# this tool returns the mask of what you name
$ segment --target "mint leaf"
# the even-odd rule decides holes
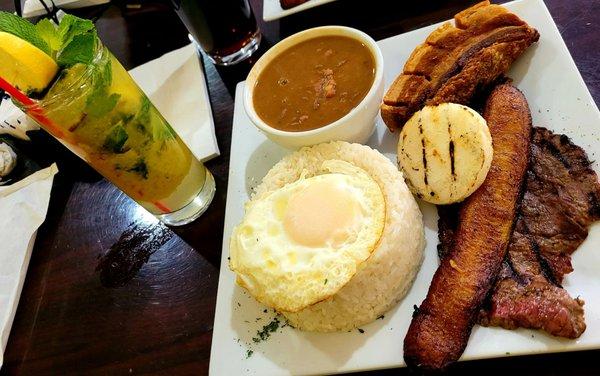
[[[57,50],[58,54],[57,62],[62,67],[68,67],[77,63],[91,64],[95,56],[98,40],[95,27],[92,21],[65,14],[59,25],[55,30],[56,35],[52,35],[53,44],[57,38],[60,42]],[[42,26],[45,30],[48,26]]]
[[[143,131],[153,140],[168,140],[176,137],[176,133],[167,121],[161,117],[153,107],[149,99],[143,94],[141,101],[141,106],[136,117],[139,125],[139,129]]]
[[[67,14],[62,19],[58,28],[49,20],[45,19],[39,21],[36,26],[22,18],[8,12],[0,11],[0,30],[14,35],[28,42],[37,47],[54,59],[63,67],[79,63],[89,64],[93,59],[95,53],[96,47],[97,34],[93,22],[89,20],[83,19]]]
[[[144,159],[140,157],[136,163],[129,169],[126,171],[136,173],[142,177],[142,178],[147,179],[148,177],[148,169]]]
[[[97,118],[101,117],[109,113],[115,107],[118,102],[120,95],[115,93],[108,95],[103,91],[98,91],[94,93],[87,99],[86,112],[90,115]]]
[[[105,65],[105,66],[101,73],[102,77],[101,76],[102,85],[106,87],[110,86],[112,82],[112,61],[109,59],[107,59]]]
[[[58,30],[63,46],[68,45],[73,40],[75,36],[85,34],[91,31],[95,34],[95,28],[93,22],[89,20],[83,19],[73,16],[69,14],[65,14],[61,20]]]
[[[160,140],[167,140],[172,139],[176,137],[176,133],[167,120],[162,117],[162,115],[158,115],[158,112],[156,112],[156,122],[154,126],[154,138]]]
[[[97,38],[95,34],[89,33],[91,34],[83,34],[74,36],[68,45],[67,45],[58,53],[57,63],[64,68],[78,63],[82,63],[88,65],[92,63],[94,59],[96,51],[96,44]]]
[[[126,131],[121,122],[119,122],[110,129],[108,134],[103,145],[104,149],[105,149],[114,153],[121,153],[126,142],[128,138],[128,135]]]
[[[8,12],[0,11],[0,31],[6,32],[14,35],[32,44],[47,54],[51,56],[51,51],[49,45],[38,34],[34,25],[22,18]]]
[[[121,94],[114,93],[109,95],[109,90],[112,80],[112,74],[111,61],[107,59],[93,65],[92,70],[93,75],[92,80],[93,89],[87,99],[86,104],[86,113],[94,117],[102,117],[114,109],[120,98]],[[78,36],[74,40],[75,43]]]
[[[144,125],[149,123],[150,119],[150,112],[149,114],[151,103],[148,98],[144,95],[143,95],[141,99],[141,105],[136,117],[140,124],[146,129]]]
[[[62,40],[60,35],[55,24],[51,21],[47,19],[41,19],[35,26],[36,31],[39,37],[45,41],[48,45],[51,51],[51,56],[56,54],[57,51],[61,48],[62,44]]]

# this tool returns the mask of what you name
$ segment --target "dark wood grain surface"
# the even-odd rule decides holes
[[[60,172],[55,180],[47,220],[40,228],[0,374],[43,375],[87,374],[206,374],[208,370],[220,260],[235,84],[244,78],[256,57],[233,68],[216,68],[204,59],[218,141],[222,155],[207,164],[216,177],[218,193],[208,212],[196,222],[183,228],[169,230],[45,134],[34,136],[35,149],[42,159],[58,161]],[[310,27],[327,24],[339,24],[360,28],[378,40],[447,19],[476,0],[420,1],[347,0],[336,2],[269,23],[261,22],[262,0],[253,0],[252,4],[264,35],[261,52],[284,37]],[[122,4],[84,10],[79,13],[99,17],[97,23],[101,38],[128,69],[188,43],[187,33],[173,12],[164,6],[144,2],[140,10],[129,9]],[[596,0],[545,0],[584,79],[598,104],[600,98],[600,2]],[[514,372],[539,375],[578,374],[598,374],[600,351],[581,352],[462,362],[448,372],[454,374],[481,372],[506,373]],[[11,0],[0,0],[0,10],[13,10]],[[548,85],[561,77],[548,77]],[[397,369],[388,373],[408,373]]]

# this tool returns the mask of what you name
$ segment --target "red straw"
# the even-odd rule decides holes
[[[28,107],[27,113],[39,123],[49,129],[56,137],[63,138],[65,135],[63,131],[44,115],[43,111],[36,102],[31,99],[19,90],[0,77],[0,87],[14,99],[24,105]]]
[[[0,87],[14,99],[28,107],[27,114],[35,119],[39,123],[47,128],[58,138],[64,138],[65,136],[64,132],[58,127],[48,118],[44,115],[43,111],[38,104],[19,90],[0,77]],[[170,213],[171,209],[167,207],[164,203],[157,201],[153,203],[157,208],[165,213]]]
[[[164,213],[166,214],[171,212],[172,210],[163,203],[160,201],[156,201],[152,203],[160,210]]]

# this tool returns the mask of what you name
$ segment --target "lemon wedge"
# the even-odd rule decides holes
[[[4,32],[0,32],[0,75],[5,80],[22,91],[26,93],[33,91],[41,91],[47,87],[58,71],[58,66],[54,60],[41,50],[28,42],[12,34]]]

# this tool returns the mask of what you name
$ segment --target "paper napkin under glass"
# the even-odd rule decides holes
[[[109,0],[45,0],[45,5],[52,9],[56,8],[65,9],[75,9],[104,4],[111,2]],[[22,8],[22,16],[25,18],[30,18],[48,14],[44,5],[41,0],[24,0]]]
[[[0,186],[0,332],[0,368],[3,363],[3,357],[25,277],[38,227],[42,224],[46,216],[53,181],[53,177],[58,170],[55,164],[47,168],[39,171],[16,183],[6,186]]]
[[[198,159],[205,161],[219,155],[219,151],[216,139],[213,119],[205,80],[197,51],[192,43],[184,47],[166,54],[156,59],[133,69],[129,72],[160,112],[169,122]]]

